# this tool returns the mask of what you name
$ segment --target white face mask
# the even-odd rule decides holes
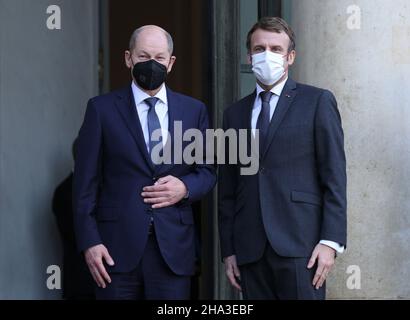
[[[256,77],[259,81],[265,85],[269,86],[274,84],[283,76],[285,72],[284,65],[284,57],[280,54],[269,51],[264,51],[264,52],[252,55],[252,69]]]

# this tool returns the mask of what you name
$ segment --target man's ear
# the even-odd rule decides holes
[[[252,63],[252,57],[250,53],[248,53],[247,56],[247,62],[250,66]]]
[[[293,50],[289,53],[288,57],[288,61],[287,61],[289,66],[292,66],[294,64],[296,57],[296,52],[297,51]]]
[[[125,62],[125,66],[126,64],[127,68],[131,69],[133,67],[131,59],[131,55],[130,51],[126,50],[124,56]]]
[[[176,61],[176,56],[171,56],[167,71],[167,73],[170,73],[172,70],[173,66]]]

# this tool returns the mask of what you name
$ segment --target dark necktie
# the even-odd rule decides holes
[[[161,143],[162,138],[162,136],[160,141],[153,141],[152,138],[153,132],[158,129],[161,129],[160,123],[156,112],[155,111],[155,106],[159,99],[154,97],[153,97],[145,99],[145,101],[149,108],[147,118],[149,137],[149,152],[150,156],[153,149],[157,144]]]
[[[266,146],[266,140],[268,132],[268,130],[270,122],[270,102],[271,98],[273,95],[273,93],[269,91],[264,91],[260,93],[260,94],[262,102],[262,106],[261,111],[258,118],[256,126],[256,129],[259,129],[259,153],[261,154],[263,153]]]

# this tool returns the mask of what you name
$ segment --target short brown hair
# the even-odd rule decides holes
[[[295,50],[296,46],[295,38],[296,39],[295,35],[293,31],[286,21],[278,17],[263,17],[252,27],[247,36],[246,46],[249,53],[251,50],[251,38],[253,34],[256,30],[260,29],[277,33],[283,32],[287,34],[290,40],[290,43],[288,48],[288,52]]]

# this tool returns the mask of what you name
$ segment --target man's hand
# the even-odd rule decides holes
[[[224,260],[226,275],[228,278],[232,286],[240,291],[242,291],[242,289],[237,280],[238,278],[240,281],[240,274],[238,266],[237,267],[236,256],[234,255],[224,258]]]
[[[111,279],[108,274],[104,266],[103,261],[103,257],[109,266],[113,266],[114,262],[110,255],[109,255],[108,251],[104,245],[100,244],[90,248],[85,251],[85,259],[92,276],[99,287],[106,288],[105,280],[106,281],[111,284]]]
[[[143,192],[141,194],[144,199],[144,203],[152,204],[152,209],[161,208],[170,206],[175,204],[182,200],[187,194],[187,189],[184,183],[179,179],[175,177],[171,176],[167,176],[157,180],[157,182],[152,186],[148,186],[143,188]]]
[[[335,251],[334,249],[322,244],[318,244],[315,248],[309,261],[307,268],[310,269],[315,265],[316,261],[318,261],[318,265],[312,284],[317,289],[321,288],[325,281],[327,276],[334,264],[335,260]]]

